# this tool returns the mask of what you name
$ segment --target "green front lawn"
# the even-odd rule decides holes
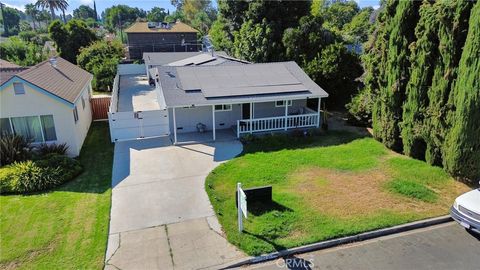
[[[105,250],[107,241],[111,191],[111,178],[113,155],[113,146],[110,142],[109,137],[108,123],[102,122],[93,122],[79,158],[84,168],[84,172],[73,180],[49,192],[44,192],[31,195],[18,195],[0,196],[0,233],[1,237],[0,250],[0,269],[99,269],[103,268]]]
[[[262,138],[247,144],[243,155],[221,165],[214,170],[207,178],[206,189],[216,213],[229,241],[250,255],[254,255],[349,235],[417,220],[446,214],[455,197],[469,189],[464,185],[455,181],[440,168],[430,166],[423,162],[394,153],[372,138],[345,132],[329,132],[329,134],[314,137],[300,138],[282,135]],[[244,188],[268,185],[273,185],[273,203],[268,205],[249,203],[249,218],[244,222],[245,230],[241,235],[237,230],[237,221],[234,195],[237,182],[241,182]]]

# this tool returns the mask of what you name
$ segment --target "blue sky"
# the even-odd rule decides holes
[[[124,4],[141,8],[145,10],[149,10],[153,7],[157,6],[172,10],[176,9],[170,4],[170,0],[132,0],[128,1],[122,0],[96,0],[97,9],[99,14],[105,9],[113,5]],[[3,0],[2,2],[8,6],[23,10],[25,4],[31,3],[35,3],[37,0]],[[83,4],[93,7],[93,0],[69,0],[69,8],[66,13],[72,13],[73,9],[74,9]],[[371,6],[377,8],[379,4],[379,0],[356,0],[360,7]]]

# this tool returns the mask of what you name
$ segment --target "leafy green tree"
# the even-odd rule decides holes
[[[31,18],[33,25],[33,29],[36,30],[36,23],[39,19],[39,16],[40,12],[35,4],[30,3],[25,5],[25,13]]]
[[[368,38],[372,31],[373,24],[369,21],[373,11],[373,8],[369,7],[363,9],[352,18],[350,22],[346,23],[343,27],[342,34],[347,41],[351,43],[364,43],[368,41]]]
[[[327,6],[327,8],[319,14],[324,18],[325,22],[324,27],[331,30],[335,32],[342,32],[344,27],[347,23],[351,22],[353,18],[357,15],[360,10],[356,2],[354,1],[335,1],[335,2]]]
[[[36,64],[46,59],[47,56],[42,52],[42,47],[34,43],[30,42],[26,42],[19,38],[14,36],[7,39],[8,40],[0,42],[0,54],[2,57],[2,59],[15,63],[21,66],[31,66]]]
[[[80,5],[79,7],[73,10],[73,17],[76,19],[81,19],[85,20],[89,18],[93,18],[95,21],[95,11],[90,6],[86,5]]]
[[[233,37],[230,36],[230,35],[227,24],[226,19],[222,17],[219,17],[212,25],[210,31],[209,30],[209,35],[214,47],[218,50],[222,50],[227,52],[228,53],[233,55],[233,52],[231,51],[233,47],[233,41],[232,43]]]
[[[85,47],[89,45],[93,42],[97,40],[95,33],[91,30],[88,27],[82,20],[73,19],[64,25],[58,19],[52,22],[49,27],[49,34],[52,39],[55,43],[60,56],[73,63],[75,63],[78,54],[81,47]]]
[[[92,73],[94,77],[92,84],[94,89],[98,91],[106,91],[107,89],[111,89],[116,72],[117,66],[124,53],[122,44],[117,41],[109,42],[111,41],[97,41],[87,47],[82,48],[77,58],[77,62],[79,66]]]
[[[233,45],[238,44],[245,45],[245,41],[255,36],[255,33],[248,33],[244,30],[240,35],[241,28],[259,29],[264,28],[268,25],[270,42],[273,44],[269,47],[272,51],[263,53],[269,57],[264,61],[277,61],[285,58],[285,50],[283,46],[282,39],[285,30],[289,28],[297,26],[301,17],[308,14],[310,3],[306,1],[262,1],[258,0],[250,1],[232,1],[220,0],[218,3],[219,15],[222,19],[223,28],[217,28],[217,35],[212,37],[213,44],[217,44],[221,42],[214,39],[217,37],[226,37],[230,38]],[[240,52],[240,48],[233,48],[228,51],[235,51]],[[238,37],[241,38],[241,43],[234,40]],[[239,57],[243,54],[249,54],[245,52],[235,55]],[[218,33],[222,29],[227,33]],[[250,43],[255,46],[253,38]],[[257,38],[257,41],[262,41]]]
[[[167,15],[167,13],[164,8],[157,7],[153,7],[147,14],[147,19],[148,21],[159,22],[163,22],[165,18]]]
[[[254,62],[266,62],[275,57],[271,54],[274,50],[271,48],[279,45],[272,42],[273,31],[267,21],[263,20],[261,24],[256,24],[251,21],[244,23],[239,32],[235,32],[234,51],[234,55],[239,58]]]
[[[123,28],[129,24],[135,22],[139,18],[146,18],[147,14],[143,9],[135,8],[130,7],[126,5],[115,5],[105,10],[104,23],[108,30],[112,32],[118,27]]]
[[[9,7],[3,7],[2,10],[2,15],[1,19],[4,26],[5,32],[4,30],[3,36],[7,36],[16,35],[19,31],[20,15],[19,11],[13,8]]]

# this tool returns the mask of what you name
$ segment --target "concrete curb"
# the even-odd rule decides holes
[[[448,214],[444,216],[422,220],[405,224],[382,229],[367,232],[345,237],[319,242],[312,244],[294,248],[284,250],[246,259],[224,267],[223,269],[229,269],[247,265],[260,263],[291,255],[305,253],[330,248],[355,242],[363,241],[394,234],[412,230],[431,226],[449,222],[453,220]]]

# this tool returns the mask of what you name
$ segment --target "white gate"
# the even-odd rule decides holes
[[[168,136],[170,133],[168,113],[168,110],[151,110],[153,111],[123,112],[109,112],[109,119],[111,138],[111,142],[126,140],[131,140],[151,137]]]

